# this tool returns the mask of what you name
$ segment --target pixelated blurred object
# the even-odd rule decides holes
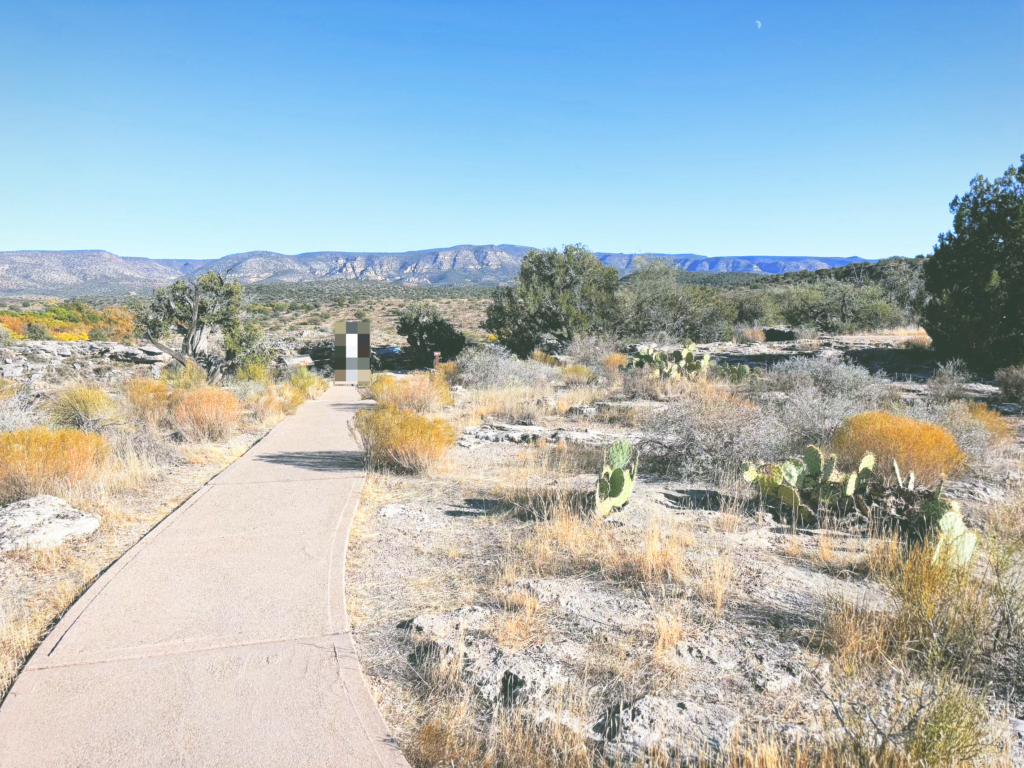
[[[370,321],[340,321],[335,324],[334,365],[336,383],[349,384],[361,384],[370,382]]]

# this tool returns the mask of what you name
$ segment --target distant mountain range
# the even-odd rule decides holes
[[[464,245],[399,253],[370,252],[318,252],[289,255],[263,251],[234,254],[211,260],[149,259],[140,257],[123,257],[101,250],[60,251],[0,251],[0,293],[12,294],[29,293],[65,296],[147,291],[157,286],[214,269],[246,283],[271,282],[301,282],[332,279],[366,280],[414,285],[495,285],[513,280],[529,247],[513,245]],[[774,274],[800,270],[817,270],[865,261],[859,257],[837,258],[758,256],[706,257],[694,254],[652,254],[640,255],[597,253],[602,260],[625,274],[633,270],[637,258],[659,258],[673,261],[685,270],[696,272],[748,272]]]

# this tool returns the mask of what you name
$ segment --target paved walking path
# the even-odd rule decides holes
[[[33,655],[0,708],[0,766],[334,766],[358,768],[406,766],[365,686],[347,623],[344,594],[344,566],[348,531],[364,479],[362,456],[347,429],[359,398],[352,387],[334,386],[319,400],[307,403],[161,523],[96,581],[71,609]]]

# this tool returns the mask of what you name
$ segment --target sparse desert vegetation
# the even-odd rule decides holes
[[[769,367],[743,366],[743,347],[664,345],[668,362],[629,368],[634,348],[620,343],[585,356],[604,341],[575,336],[574,349],[517,357],[493,343],[468,347],[443,373],[381,377],[370,388],[380,405],[360,414],[361,424],[400,424],[414,415],[435,429],[448,424],[443,451],[430,462],[379,461],[375,439],[364,441],[373,469],[354,530],[348,575],[352,620],[367,678],[408,759],[416,766],[694,765],[711,766],[989,766],[1019,759],[1024,613],[1021,418],[1013,408],[998,410],[999,393],[966,380],[929,386],[857,365],[858,340],[847,355],[752,337],[747,348],[775,350]],[[639,477],[625,504],[601,517],[599,477],[615,445],[624,441],[639,455]],[[869,343],[895,352],[887,360],[913,367],[921,350],[896,333]],[[428,384],[443,379],[452,382],[449,397],[423,396]],[[743,479],[744,462],[759,466],[769,485]]]

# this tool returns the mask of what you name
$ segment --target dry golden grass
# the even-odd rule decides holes
[[[564,383],[571,388],[577,388],[586,386],[594,382],[597,378],[597,374],[591,369],[584,365],[571,365],[564,367],[561,371],[561,376]]]
[[[273,367],[266,363],[255,360],[247,360],[240,365],[236,374],[237,381],[252,381],[270,385],[274,383],[275,376]]]
[[[190,361],[187,365],[183,366],[175,363],[165,367],[161,373],[161,379],[167,382],[169,386],[178,389],[189,389],[203,387],[207,385],[207,377],[205,371],[196,364]]]
[[[289,387],[290,392],[282,396],[274,385],[269,385],[263,391],[250,395],[245,402],[245,407],[255,422],[265,425],[272,425],[278,423],[288,413],[292,412],[304,400],[298,390]],[[288,394],[293,394],[292,398],[288,398]]]
[[[446,405],[452,404],[453,400],[447,379],[443,376],[432,373],[415,373],[400,377],[389,374],[375,375],[369,389],[369,395],[380,405],[410,410],[420,413],[436,412]]]
[[[325,379],[315,373],[307,367],[300,366],[293,369],[288,376],[287,384],[301,392],[304,400],[315,399],[325,392],[329,385]]]
[[[734,588],[735,566],[731,552],[719,552],[704,560],[700,569],[701,580],[698,584],[698,590],[702,597],[714,607],[716,615],[722,617],[726,600]]]
[[[360,435],[371,466],[379,468],[416,473],[428,472],[444,459],[455,442],[456,434],[454,427],[442,418],[430,418],[407,409],[401,409],[388,405],[360,411],[355,414],[354,424]]]
[[[151,428],[155,428],[167,419],[171,389],[166,380],[137,377],[126,382],[124,390],[130,416],[137,422],[143,423]]]
[[[459,367],[457,362],[453,361],[439,363],[435,366],[434,370],[437,375],[444,378],[448,382],[453,381],[458,374]]]
[[[6,691],[13,682],[25,661],[35,648],[58,616],[62,614],[78,596],[82,585],[75,580],[66,578],[57,578],[38,600],[29,605],[15,604],[0,605],[0,691]],[[66,563],[59,563],[59,567],[46,575],[54,576],[67,570]],[[59,551],[66,552],[66,547],[59,547]]]
[[[654,628],[654,646],[653,650],[655,662],[662,664],[669,664],[675,662],[677,655],[676,650],[679,643],[691,635],[692,629],[680,614],[678,609],[674,610],[669,606],[655,617]]]
[[[619,373],[621,368],[627,364],[629,357],[623,353],[615,352],[605,356],[603,363],[607,372],[611,375]]]
[[[914,328],[910,329],[894,329],[891,334],[903,337],[899,344],[900,347],[910,349],[926,349],[931,346],[932,340],[925,330],[921,328]]]
[[[901,473],[907,477],[912,470],[919,484],[934,485],[944,475],[952,474],[962,467],[966,457],[950,433],[941,427],[884,411],[870,411],[848,418],[835,436],[833,446],[844,465],[855,467],[865,453],[874,453],[876,457],[876,471],[886,475],[892,475],[893,460],[898,463]]]
[[[170,421],[174,428],[186,441],[193,442],[226,440],[237,431],[242,413],[242,404],[232,392],[216,387],[199,387],[177,390],[172,394],[170,405]]]
[[[101,484],[108,477],[110,450],[107,440],[100,435],[73,430],[51,430],[41,427],[0,434],[0,503],[5,503],[43,493],[65,496],[78,487]]]
[[[737,341],[743,343],[763,343],[766,339],[763,329],[752,327],[744,327],[737,329]]]
[[[74,429],[90,431],[97,431],[121,420],[121,415],[116,402],[110,395],[97,385],[76,384],[64,388],[55,393],[47,402],[46,408],[54,426],[63,429]]]
[[[559,367],[562,363],[556,356],[548,354],[539,349],[535,349],[531,354],[531,359],[538,362],[553,367]]]
[[[991,409],[985,403],[972,403],[967,406],[971,417],[987,430],[995,442],[1003,444],[1010,443],[1016,434],[1016,430],[1012,422],[1000,413]]]
[[[465,417],[468,423],[472,425],[479,424],[483,418],[491,417],[503,422],[516,423],[535,423],[540,417],[552,413],[556,406],[550,387],[543,385],[468,390],[464,395],[465,400],[459,403],[464,403]]]
[[[545,624],[538,599],[534,594],[522,589],[515,589],[500,596],[500,602],[504,611],[496,617],[492,634],[499,645],[510,650],[518,650],[541,641],[545,632]]]
[[[277,398],[284,413],[289,414],[294,413],[296,409],[308,399],[307,393],[300,388],[293,385],[289,382],[284,382],[277,391]]]

